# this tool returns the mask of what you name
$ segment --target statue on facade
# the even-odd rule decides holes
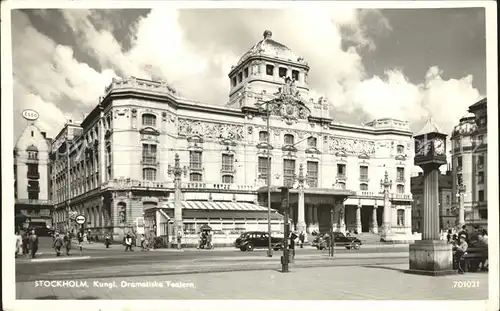
[[[126,207],[124,206],[120,206],[119,213],[119,220],[121,224],[125,223],[126,221]]]

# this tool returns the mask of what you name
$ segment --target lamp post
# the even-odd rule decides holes
[[[299,175],[295,178],[298,183],[298,212],[297,223],[298,231],[301,232],[305,231],[306,227],[306,225],[304,217],[304,204],[305,206],[304,197],[304,186],[306,178],[304,175],[302,162],[299,166]]]
[[[174,174],[174,235],[176,244],[178,249],[180,249],[182,236],[181,235],[180,230],[183,230],[182,206],[181,201],[181,180],[182,174],[186,172],[186,168],[181,168],[180,163],[180,158],[177,152],[175,155],[175,162],[174,167],[168,167],[168,174]]]
[[[392,180],[389,180],[387,171],[385,171],[384,179],[380,181],[380,183],[383,188],[384,200],[383,221],[383,234],[387,236],[390,232],[391,228],[391,211],[389,195],[390,189],[392,186]]]

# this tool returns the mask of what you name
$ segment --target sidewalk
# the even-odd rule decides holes
[[[21,299],[225,299],[338,300],[475,300],[488,299],[488,281],[486,273],[472,273],[442,277],[431,277],[402,273],[408,268],[408,264],[396,265],[358,266],[302,268],[291,268],[290,273],[281,273],[275,269],[256,271],[244,271],[177,275],[149,276],[78,280],[71,281],[65,285],[56,283],[44,285],[40,283],[26,282],[16,284],[16,298]],[[475,285],[457,287],[455,282],[460,282]]]

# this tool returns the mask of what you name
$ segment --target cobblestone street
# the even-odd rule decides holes
[[[488,275],[484,273],[474,273],[441,277],[433,277],[404,274],[407,264],[399,265],[377,265],[361,267],[331,267],[310,269],[304,268],[292,269],[290,273],[284,274],[276,270],[249,271],[158,276],[97,279],[86,279],[88,287],[71,288],[37,287],[34,281],[30,282],[16,283],[16,296],[25,299],[274,299],[307,300],[475,300],[488,299]],[[121,288],[122,281],[129,282],[162,282],[164,287],[134,288]],[[101,283],[115,283],[117,288],[101,288],[94,285],[94,281]],[[167,281],[184,288],[167,286]]]

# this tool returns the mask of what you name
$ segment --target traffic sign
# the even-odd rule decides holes
[[[75,219],[76,223],[80,224],[84,224],[86,221],[86,219],[84,215],[78,215]]]
[[[39,116],[38,112],[32,109],[26,109],[22,111],[22,117],[29,121],[34,121],[38,119],[39,117]]]

